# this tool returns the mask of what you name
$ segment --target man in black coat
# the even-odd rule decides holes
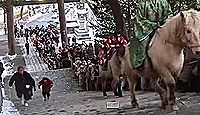
[[[4,70],[5,70],[3,66],[3,64],[0,60],[0,82],[2,82],[2,76],[1,76]]]
[[[29,38],[29,31],[27,27],[25,30],[25,36],[27,42]]]
[[[11,78],[9,82],[9,84],[10,88],[13,84],[14,82],[15,84],[15,88],[17,95],[17,97],[21,99],[22,101],[22,105],[28,106],[28,105],[27,101],[31,99],[33,95],[32,89],[34,89],[35,92],[36,90],[35,86],[35,82],[34,80],[28,72],[24,71],[24,67],[20,66],[17,68],[17,72],[15,73],[14,74]]]
[[[28,56],[29,54],[29,45],[28,41],[26,41],[25,46],[27,54]]]

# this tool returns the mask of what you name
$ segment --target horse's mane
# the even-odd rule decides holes
[[[182,31],[184,24],[183,26],[183,22],[181,22],[181,16],[179,12],[177,15],[171,18],[166,20],[166,22],[162,27],[162,28],[157,31],[156,34],[156,35],[160,35],[170,38],[175,38],[182,35],[181,31],[182,32],[184,31]],[[199,27],[200,23],[200,15],[198,11],[191,9],[193,10],[183,11],[183,12],[187,17],[186,16],[187,20],[187,24],[192,25],[198,25]],[[177,36],[172,36],[175,35]]]

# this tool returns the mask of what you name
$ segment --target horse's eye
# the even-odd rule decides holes
[[[190,33],[192,32],[189,30],[187,30],[188,35]]]

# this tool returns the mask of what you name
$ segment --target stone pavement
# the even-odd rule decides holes
[[[0,47],[1,45],[0,50],[0,56],[5,56],[7,54],[8,48],[8,43],[6,37],[8,36],[4,35],[0,35]]]
[[[16,40],[20,43],[18,44],[20,51],[21,49],[21,54],[20,54],[23,58],[25,61],[25,63],[27,71],[32,72],[36,72],[47,71],[49,70],[47,66],[39,57],[38,53],[36,52],[35,51],[35,47],[33,47],[33,44],[30,38],[29,40],[30,48],[29,55],[26,54],[25,45],[25,38],[17,38]]]
[[[14,66],[24,65],[25,63],[24,64],[24,59],[19,56],[20,55],[14,56],[8,56],[7,54],[8,50],[7,46],[8,48],[7,36],[5,35],[0,35],[0,58],[2,62],[3,62],[6,67],[5,69],[6,69],[2,75],[3,79],[6,76],[10,76],[8,75],[13,73],[12,63],[13,65],[14,63]],[[3,100],[2,113],[1,111],[0,115],[19,115],[19,113],[12,102],[10,100],[5,94],[4,92],[5,88],[3,87],[1,87],[1,88],[3,95]],[[17,55],[18,54],[22,54],[20,49],[18,47],[16,50]],[[11,59],[14,57],[15,57],[15,59]]]
[[[77,84],[77,82],[74,78],[70,70],[60,70],[50,71],[42,73],[36,72],[38,73],[32,73],[36,80],[37,81],[45,76],[53,80],[54,84],[51,94],[51,98],[47,102],[43,102],[41,92],[38,88],[34,95],[33,99],[29,102],[30,106],[26,107],[21,106],[20,101],[16,98],[15,93],[12,89],[6,88],[6,93],[11,99],[14,103],[20,114],[25,115],[95,115],[99,114],[104,115],[129,115],[131,114],[142,115],[190,115],[191,113],[194,115],[199,115],[200,113],[199,106],[200,108],[200,94],[196,93],[176,93],[178,100],[178,104],[181,108],[178,112],[174,112],[169,109],[163,110],[159,108],[160,104],[159,97],[157,93],[151,92],[136,92],[136,96],[140,105],[140,108],[132,108],[130,104],[130,96],[129,92],[124,92],[124,97],[120,98],[114,97],[112,92],[108,92],[108,97],[103,97],[102,92],[90,91],[84,92],[86,91],[81,91]],[[120,102],[120,109],[106,109],[106,103],[111,101]],[[7,80],[9,79],[5,79],[5,81]],[[7,85],[4,86],[7,87]]]
[[[20,39],[15,39],[15,44],[16,56],[17,54],[16,58],[15,58],[13,63],[16,65],[14,66],[25,65],[25,61],[23,57],[23,53],[21,48],[23,48],[21,46]],[[8,52],[8,44],[7,35],[0,35],[0,47],[1,45],[0,50],[0,56],[6,56]]]

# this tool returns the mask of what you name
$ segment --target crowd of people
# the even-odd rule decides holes
[[[74,42],[70,45],[63,46],[59,46],[59,43],[61,43],[58,29],[54,26],[50,25],[46,27],[42,26],[40,28],[37,24],[35,27],[24,28],[22,24],[20,27],[15,26],[15,37],[22,37],[26,38],[26,42],[25,46],[27,51],[27,56],[29,53],[29,43],[27,42],[32,42],[33,45],[40,58],[47,64],[49,69],[50,69],[73,68],[74,74],[74,76],[78,79],[79,83],[79,87],[80,86],[85,90],[97,90],[99,86],[94,86],[98,80],[98,50],[100,46],[99,42],[96,39],[94,45],[92,43],[86,44],[87,43],[83,42],[80,44],[76,43],[76,39],[72,38]]]
[[[32,42],[35,47],[35,50],[38,54],[41,59],[48,65],[49,69],[57,69],[70,67],[71,65],[69,61],[69,57],[68,55],[67,48],[62,48],[58,46],[59,42],[59,33],[58,29],[54,26],[52,25],[46,26],[48,27],[41,26],[40,28],[37,24],[35,27],[24,28],[22,24],[19,29],[16,25],[15,28],[15,36],[18,37],[24,37],[26,38],[26,42],[25,46],[27,51],[27,54],[29,54],[29,42]],[[30,40],[28,39],[31,38]]]

